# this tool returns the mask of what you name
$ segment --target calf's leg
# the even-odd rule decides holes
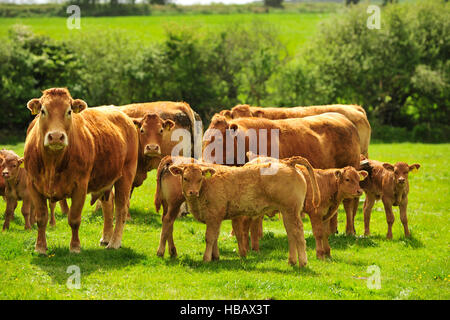
[[[180,208],[180,204],[175,202],[175,204],[163,202],[163,208],[162,227],[159,246],[157,253],[158,256],[163,257],[165,250],[167,240],[169,245],[169,252],[172,258],[177,256],[176,248],[173,239],[173,225],[178,215]]]
[[[371,214],[375,201],[375,196],[369,193],[366,193],[366,198],[364,204],[363,210],[364,216],[364,223],[365,233],[364,231],[365,236],[369,236],[370,234],[370,224]]]
[[[299,216],[299,211],[297,214],[297,210],[287,210],[282,212],[283,220],[284,225],[287,233],[289,245],[289,264],[295,265],[298,258],[299,266],[302,267],[307,264],[306,247],[306,242],[304,238],[303,224]]]
[[[400,218],[404,228],[405,237],[410,237],[410,232],[408,227],[407,210],[407,206],[408,202],[407,198],[404,198],[400,204],[399,207],[400,214]]]
[[[206,242],[206,247],[203,259],[203,261],[208,262],[212,260],[213,256],[213,250],[218,251],[217,244],[217,240],[219,235],[220,229],[221,221],[216,221],[212,220],[214,221],[207,221],[206,234],[205,238]],[[214,258],[218,259],[218,255]],[[218,254],[218,252],[214,253]]]
[[[15,199],[7,199],[6,209],[5,212],[4,217],[5,215],[5,220],[3,225],[3,229],[2,230],[4,231],[9,229],[10,222],[13,218],[14,214],[14,211],[17,205],[17,200]]]
[[[393,235],[392,234],[392,226],[395,220],[392,209],[392,202],[384,198],[382,199],[386,215],[387,225],[388,223],[387,239],[392,239]]]

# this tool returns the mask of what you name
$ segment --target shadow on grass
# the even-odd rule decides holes
[[[108,250],[104,248],[88,249],[82,249],[81,254],[71,254],[67,248],[58,247],[50,251],[48,256],[36,255],[33,257],[31,263],[47,273],[51,277],[53,281],[59,284],[65,283],[70,275],[67,272],[67,268],[72,265],[80,267],[81,277],[96,272],[103,272],[107,273],[110,270],[119,269],[134,265],[145,259],[145,255],[136,253],[133,249],[123,247],[118,250]]]

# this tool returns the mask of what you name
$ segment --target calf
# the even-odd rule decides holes
[[[111,107],[87,108],[87,104],[82,100],[72,98],[68,90],[64,88],[54,88],[43,91],[42,98],[29,100],[27,107],[36,116],[27,133],[24,152],[25,166],[28,176],[28,189],[36,211],[38,234],[34,250],[45,255],[47,249],[46,232],[48,217],[47,198],[54,202],[68,198],[73,199],[68,216],[68,221],[72,231],[72,237],[69,251],[77,253],[81,248],[78,233],[81,222],[81,215],[87,193],[102,193],[106,196],[101,198],[104,218],[103,236],[100,243],[114,250],[121,246],[122,234],[128,209],[131,187],[136,173],[138,149],[138,136],[133,121],[122,112]],[[113,231],[113,213],[108,201],[109,192],[114,187],[115,192],[114,201],[116,226]]]
[[[31,229],[31,227],[35,222],[35,213],[27,188],[27,177],[26,170],[22,166],[24,159],[20,157],[12,151],[8,150],[0,150],[2,162],[0,166],[2,170],[2,174],[1,175],[5,182],[5,196],[7,204],[5,214],[5,221],[3,226],[3,230],[9,229],[9,225],[14,216],[14,212],[18,201],[23,201],[22,209],[21,209],[25,222],[25,229]],[[55,216],[55,202],[50,202],[51,216],[50,225],[54,226],[56,225]],[[63,213],[67,214],[68,208],[66,200],[59,202]]]
[[[182,179],[182,191],[187,203],[189,210],[197,220],[206,224],[206,248],[203,261],[219,260],[219,252],[217,243],[221,222],[225,219],[232,219],[239,216],[257,217],[266,214],[271,214],[275,211],[281,211],[289,243],[289,263],[295,265],[298,259],[300,267],[307,264],[306,249],[306,243],[304,238],[302,222],[298,216],[302,210],[306,192],[306,182],[303,174],[297,172],[293,165],[278,164],[277,170],[271,174],[261,174],[259,170],[271,167],[272,163],[266,164],[256,164],[243,167],[228,167],[224,170],[218,167],[208,167],[195,164],[172,165],[169,169],[174,175],[180,175]],[[238,240],[240,254],[245,256],[245,250],[242,246],[242,242]],[[242,234],[236,233],[237,238],[241,240]]]
[[[330,225],[330,221],[334,217],[341,202],[345,199],[359,198],[363,192],[359,183],[367,177],[368,173],[364,170],[358,171],[355,168],[348,166],[341,169],[313,169],[313,174],[310,173],[307,166],[297,165],[297,169],[302,171],[304,175],[309,175],[315,179],[306,179],[307,185],[307,191],[303,211],[308,214],[310,218],[314,236],[316,240],[316,252],[317,258],[322,259],[326,256],[330,258],[330,247],[327,239],[332,232]],[[249,157],[252,159],[248,164],[274,161],[274,158],[259,156],[249,153]],[[262,230],[262,221],[252,221],[250,229],[258,230],[255,224],[259,223]],[[257,241],[257,238],[252,236],[252,247],[253,241]],[[282,159],[281,162],[289,161],[289,159]],[[313,199],[319,195],[318,201]],[[319,189],[319,192],[315,191],[315,187]]]
[[[408,227],[407,210],[409,187],[408,173],[417,171],[420,167],[420,164],[415,164],[409,165],[404,162],[398,162],[394,165],[373,160],[369,160],[362,157],[361,167],[369,172],[369,178],[360,183],[366,194],[366,198],[363,209],[364,215],[365,236],[370,235],[370,222],[371,212],[375,201],[381,199],[383,203],[386,215],[387,225],[388,223],[387,239],[392,239],[392,226],[395,220],[391,206],[399,206],[400,218],[404,228],[404,233],[407,238],[411,235]]]

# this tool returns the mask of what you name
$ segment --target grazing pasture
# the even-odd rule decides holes
[[[306,268],[291,267],[286,263],[288,243],[282,222],[276,217],[264,220],[264,235],[260,242],[261,253],[250,252],[246,259],[239,258],[235,237],[230,237],[231,221],[224,221],[219,238],[220,261],[203,263],[205,225],[195,221],[191,215],[178,219],[174,225],[174,240],[177,246],[178,258],[156,257],[161,227],[161,214],[155,212],[153,201],[155,189],[155,170],[150,174],[144,185],[134,191],[130,209],[132,220],[126,223],[121,250],[107,250],[99,246],[103,222],[102,214],[86,203],[82,218],[80,237],[82,249],[80,254],[69,254],[70,228],[58,205],[56,228],[47,227],[48,256],[38,256],[34,251],[37,229],[35,225],[31,231],[25,231],[19,204],[9,230],[0,234],[0,299],[450,299],[449,223],[450,191],[450,144],[406,144],[372,144],[368,151],[371,158],[394,163],[399,160],[422,164],[419,173],[410,175],[408,217],[412,236],[409,240],[404,237],[397,206],[394,210],[396,220],[393,229],[393,240],[386,240],[387,225],[382,204],[377,202],[372,213],[371,236],[365,238],[361,202],[355,222],[357,236],[345,236],[345,214],[341,206],[339,213],[339,234],[330,237],[333,259],[320,262],[315,256],[315,242],[308,217],[304,220],[308,259]],[[66,282],[69,276],[66,268],[75,264],[81,269],[81,289],[67,289]],[[367,280],[371,275],[366,269],[372,265],[379,266],[381,274],[381,289],[368,289]],[[24,143],[2,146],[23,155]],[[0,211],[4,212],[5,202],[0,199]]]
[[[82,17],[80,30],[71,30],[66,27],[67,19],[58,17],[14,18],[0,19],[0,38],[6,37],[11,26],[15,24],[21,24],[29,26],[36,33],[60,40],[72,37],[83,37],[83,34],[94,34],[98,32],[113,31],[123,32],[135,39],[143,42],[160,41],[164,39],[166,35],[165,29],[180,28],[192,29],[197,33],[204,33],[223,30],[227,30],[229,25],[269,23],[277,28],[281,40],[292,55],[309,39],[313,37],[320,21],[330,16],[331,13],[273,13],[264,15],[242,14],[219,15],[221,14],[182,16],[153,16],[131,17]]]

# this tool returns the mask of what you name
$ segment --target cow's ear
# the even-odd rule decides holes
[[[223,110],[218,114],[220,114],[225,117],[230,119],[232,118],[232,114],[230,110]]]
[[[416,173],[420,167],[420,164],[412,164],[414,165],[410,165],[409,168],[409,172],[414,173]]]
[[[24,157],[22,157],[18,159],[19,167],[23,167],[24,161]]]
[[[39,99],[35,98],[36,99],[31,99],[27,104],[27,108],[31,111],[32,115],[37,115],[40,111],[42,107],[42,105]]]
[[[383,168],[385,168],[385,169],[390,171],[394,171],[394,166],[388,163],[383,163]]]
[[[342,176],[342,171],[340,170],[336,170],[334,173],[337,179],[340,180]]]
[[[179,166],[177,166],[173,165],[169,167],[169,171],[174,175],[182,175],[183,171],[183,168]]]
[[[360,170],[362,171],[358,171],[359,177],[360,177],[360,181],[362,181],[368,176],[368,172],[364,170]]]
[[[253,151],[248,151],[246,154],[247,157],[249,161],[250,161],[256,158],[257,156],[258,155],[252,152]]]
[[[263,118],[264,116],[264,112],[260,110],[255,111],[253,113],[253,117],[258,117]]]
[[[212,168],[204,168],[206,169],[202,169],[202,174],[205,178],[209,178],[215,174],[216,172],[216,170]]]
[[[79,113],[85,109],[87,108],[87,103],[84,101],[80,99],[75,99],[74,101],[73,99],[71,106],[74,113]]]
[[[142,125],[143,118],[132,118],[132,120],[137,129],[140,129]]]
[[[175,124],[175,122],[169,119],[165,120],[163,124],[163,128],[170,131],[171,130],[174,128]]]

